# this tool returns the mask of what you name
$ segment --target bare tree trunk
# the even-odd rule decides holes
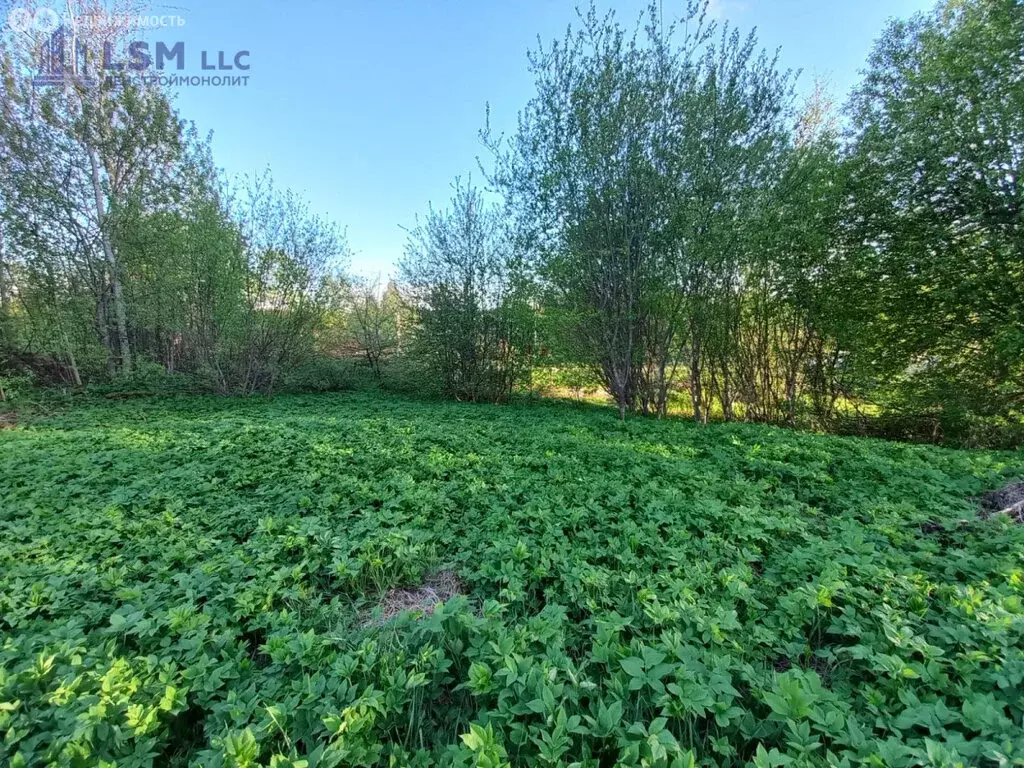
[[[786,387],[787,409],[787,418],[789,426],[794,427],[796,424],[796,399],[797,395],[796,380],[796,371],[790,370],[787,376]]]
[[[0,225],[0,353],[7,344],[13,345],[13,334],[9,328],[9,322],[11,317],[10,298],[7,270],[4,231]],[[4,400],[2,391],[0,389],[0,400]]]
[[[82,388],[82,382],[76,360],[74,354],[69,345],[67,349],[67,355],[74,385],[78,388]]]
[[[110,277],[122,372],[126,374],[132,370],[132,361],[127,328],[126,310],[122,292],[119,264],[107,228],[99,162],[93,147],[88,147],[97,218],[99,225],[103,249],[110,271]]]
[[[6,249],[3,226],[0,226],[0,319],[6,320],[10,313],[10,298],[7,280]]]
[[[0,226],[0,352],[6,346],[14,346],[13,326],[10,324],[12,319],[11,301],[13,274],[9,272],[8,267],[5,234],[2,226]],[[5,399],[0,396],[0,400]]]
[[[67,367],[71,374],[73,384],[78,388],[82,388],[82,382],[71,342],[62,320],[59,329],[61,339],[67,360]]]
[[[658,364],[658,377],[656,398],[657,396],[656,409],[658,418],[661,419],[667,416],[668,391],[669,385],[666,369],[666,359],[669,353],[665,352]]]
[[[703,398],[701,356],[701,343],[699,334],[695,327],[691,334],[690,376],[691,396],[695,422],[701,423],[705,421],[706,417],[703,411]]]
[[[724,360],[723,366],[722,402],[724,418],[726,422],[730,422],[734,420],[733,396],[729,368],[729,360]]]
[[[97,304],[97,324],[102,343],[107,351],[107,365],[108,373],[111,377],[116,373],[114,359],[114,352],[110,335],[106,278],[104,273],[101,277],[101,282]]]

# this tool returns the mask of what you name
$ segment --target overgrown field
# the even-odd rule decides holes
[[[863,440],[821,437],[750,425],[709,426],[636,419],[621,425],[607,409],[542,406],[496,407],[417,403],[364,394],[253,401],[190,399],[95,404],[0,432],[0,765],[229,766],[476,765],[683,766],[1024,765],[1024,527],[1005,518],[981,521],[970,498],[1024,474],[1024,455],[955,451]],[[454,571],[465,593],[425,617],[384,618],[391,589],[421,586],[441,571]]]

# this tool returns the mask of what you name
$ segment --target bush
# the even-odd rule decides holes
[[[563,366],[536,368],[532,371],[531,386],[543,394],[557,395],[569,392],[575,400],[580,400],[585,396],[589,396],[603,391],[603,385],[600,374],[593,366],[568,364]]]
[[[387,391],[409,395],[432,398],[442,397],[443,387],[441,380],[431,372],[427,365],[418,359],[402,356],[389,361],[382,368],[382,374],[381,387]]]
[[[324,356],[319,356],[306,361],[283,375],[279,389],[286,392],[316,393],[346,391],[353,389],[359,374],[353,362]]]
[[[93,394],[143,393],[159,395],[202,393],[212,391],[206,379],[196,374],[177,372],[168,372],[163,365],[147,361],[139,361],[130,375],[116,379],[108,383],[88,386],[87,391]]]
[[[695,426],[673,419],[620,422],[605,408],[465,406],[372,395],[173,399],[151,402],[95,402],[43,416],[0,437],[0,765],[241,768],[359,766],[647,766],[651,768],[894,768],[1019,765],[1024,748],[1023,526],[1002,515],[983,520],[969,500],[1023,476],[1024,456],[820,436],[749,424]],[[459,598],[441,587],[441,567],[463,588]]]
[[[1024,417],[1018,414],[1007,417],[989,417],[960,413],[902,413],[891,411],[883,411],[875,415],[853,414],[840,415],[832,421],[830,431],[837,435],[872,437],[902,442],[937,444],[965,448],[983,448],[1011,450],[1024,445]]]
[[[9,375],[0,375],[0,388],[3,392],[3,398],[0,402],[16,402],[25,399],[34,389],[34,377],[29,373],[25,374]]]

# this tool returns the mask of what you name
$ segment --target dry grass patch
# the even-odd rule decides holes
[[[459,595],[465,594],[465,585],[452,570],[442,570],[428,577],[420,587],[412,588],[396,588],[388,590],[371,614],[362,623],[362,627],[383,626],[404,612],[417,612],[424,616],[431,615],[438,604],[446,602]]]
[[[1001,514],[1006,514],[1019,523],[1024,523],[1024,481],[1013,483],[988,493],[982,499],[983,514],[986,518]]]

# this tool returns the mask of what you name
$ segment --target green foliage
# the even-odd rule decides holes
[[[1024,33],[1024,15],[1016,0],[943,0],[932,13],[892,23],[876,45],[867,74],[852,103],[855,144],[850,157],[853,245],[848,256],[850,303],[861,316],[855,359],[883,393],[883,404],[935,416],[953,429],[969,415],[1005,415],[1024,406],[1024,254],[1021,224],[1021,177],[1024,140],[1024,64],[1019,57]]]
[[[3,393],[3,398],[0,402],[11,403],[25,399],[34,391],[34,377],[29,373],[16,375],[0,375],[0,389]]]
[[[281,389],[287,392],[337,392],[353,389],[360,376],[353,362],[321,356],[316,356],[302,363],[285,373],[282,378]]]
[[[15,58],[0,56],[0,79],[5,90],[0,125],[0,308],[0,367],[34,371],[41,383],[77,387],[116,382],[121,391],[138,385],[131,377],[151,378],[150,364],[194,377],[196,392],[269,393],[279,387],[281,376],[312,356],[316,334],[324,326],[328,278],[343,265],[348,252],[342,230],[313,213],[295,194],[277,189],[268,172],[248,180],[237,190],[229,190],[218,176],[208,142],[176,114],[169,96],[158,88],[121,81],[117,87],[34,90]]]
[[[1024,456],[807,435],[747,424],[699,426],[670,420],[618,422],[608,410],[545,405],[509,408],[409,401],[348,393],[263,400],[204,398],[89,403],[0,433],[0,762],[11,765],[226,766],[733,766],[739,767],[1019,765],[1024,757],[1024,525],[976,517],[969,499],[1024,472]],[[456,570],[469,591],[426,615],[411,612],[383,625],[364,620],[392,589],[416,587],[441,567]]]
[[[602,389],[602,381],[600,373],[597,369],[583,365],[574,365],[570,364],[556,367],[537,367],[532,372],[530,386],[544,394],[555,395],[562,393],[568,393],[578,400],[582,399],[583,395],[597,392]]]
[[[212,382],[206,381],[199,375],[180,372],[169,373],[164,366],[156,363],[142,361],[137,363],[130,374],[110,384],[101,384],[88,387],[89,392],[101,394],[134,393],[171,394],[204,393],[212,390]]]
[[[382,387],[391,392],[426,398],[439,398],[444,395],[442,381],[435,376],[433,370],[422,360],[418,359],[414,356],[401,356],[387,363],[382,369]]]
[[[395,284],[390,281],[382,292],[379,281],[355,278],[342,292],[342,309],[332,314],[329,330],[343,345],[359,353],[365,359],[379,385],[383,383],[382,370],[384,364],[402,349],[403,331],[413,325],[411,313],[405,305]]]
[[[412,230],[399,268],[415,315],[413,338],[408,350],[411,356],[430,377],[436,380],[444,396],[461,400],[499,402],[508,401],[516,386],[527,380],[534,351],[534,308],[530,303],[529,283],[520,256],[516,253],[498,209],[485,203],[481,191],[456,179],[450,208],[443,211],[431,209],[424,222]]]
[[[678,7],[679,17],[665,24],[660,8],[652,3],[634,26],[620,23],[612,13],[600,17],[592,4],[561,40],[539,45],[529,58],[537,92],[522,113],[511,142],[494,141],[498,180],[533,251],[546,290],[546,328],[573,351],[555,353],[596,368],[620,410],[665,415],[678,382],[689,389],[694,417],[704,421],[716,397],[730,419],[736,402],[747,404],[752,416],[780,420],[793,411],[776,403],[785,397],[791,405],[804,385],[814,342],[823,346],[824,329],[817,329],[794,283],[812,284],[828,253],[839,196],[827,193],[837,153],[820,126],[795,126],[792,80],[757,44],[756,37],[710,21],[705,3],[689,2]]]
[[[544,342],[561,348],[552,357],[595,367],[620,410],[666,415],[672,402],[683,402],[697,421],[719,412],[723,418],[834,428],[845,403],[869,404],[899,422],[905,417],[935,419],[945,440],[974,443],[977,419],[1018,420],[1024,403],[1024,264],[1021,175],[1024,152],[1024,68],[1020,56],[1024,22],[1019,0],[941,0],[931,13],[892,23],[875,46],[868,70],[847,111],[850,131],[842,142],[830,99],[820,86],[799,110],[791,78],[756,41],[710,19],[706,2],[680,3],[675,20],[653,2],[632,26],[588,7],[560,41],[540,42],[528,59],[536,87],[511,137],[488,137],[496,162],[494,178],[514,217],[519,243],[542,278]]]

